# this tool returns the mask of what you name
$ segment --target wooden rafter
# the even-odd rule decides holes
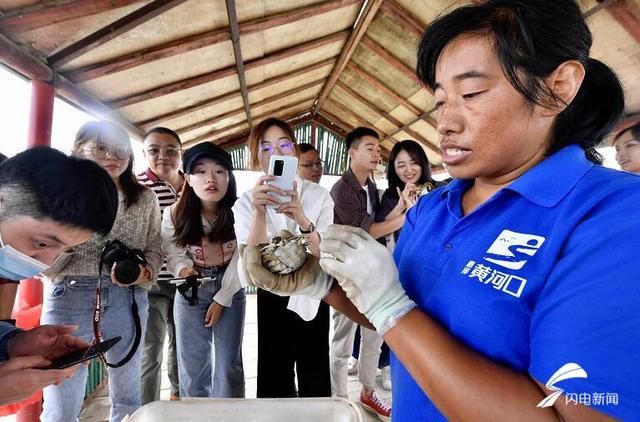
[[[617,0],[597,0],[598,4],[583,13],[583,18],[588,18],[599,11],[604,9],[611,5],[613,3],[619,1]]]
[[[142,139],[142,131],[101,102],[95,99],[61,75],[56,75],[54,70],[38,59],[18,46],[6,37],[0,34],[0,56],[2,59],[2,63],[32,79],[54,83],[57,94],[75,104],[86,111],[97,115],[101,118],[111,121],[123,127],[132,136],[137,139]]]
[[[235,91],[218,96],[214,98],[205,100],[181,109],[176,110],[136,123],[146,129],[150,128],[164,121],[170,120],[202,109],[210,107],[235,98],[241,94],[240,91]],[[295,78],[320,68],[325,67],[335,62],[335,58],[329,58],[319,62],[288,72],[249,86],[248,89],[252,91],[258,90],[287,80]]]
[[[372,122],[369,122],[353,111],[346,106],[338,102],[333,98],[328,98],[325,103],[331,107],[337,110],[341,115],[346,116],[350,116],[356,121],[358,126],[366,127],[382,132],[381,130],[373,126]]]
[[[403,123],[392,115],[382,110],[375,104],[358,93],[341,81],[336,84],[348,94],[367,107],[397,127],[402,127]],[[408,128],[403,131],[419,142],[423,144],[434,152],[439,153],[441,151],[425,138],[421,135],[409,128]]]
[[[182,38],[165,44],[148,48],[74,70],[67,73],[68,77],[77,82],[85,81],[136,67],[149,62],[181,54],[229,40],[231,35],[226,27]],[[359,0],[333,0],[304,7],[266,17],[259,18],[239,24],[239,31],[241,36],[270,29],[278,26],[288,24],[333,10],[351,5]]]
[[[100,46],[157,16],[177,6],[186,0],[155,0],[150,3],[117,20],[68,46],[48,57],[47,62],[54,67],[58,67],[73,60],[87,52]]]
[[[636,42],[640,43],[640,14],[629,5],[628,0],[620,0],[613,3],[606,9],[635,40]]]
[[[362,39],[362,44],[371,50],[383,59],[387,63],[400,72],[412,80],[417,80],[417,78],[414,70],[392,54],[386,49],[375,41],[369,37],[365,35]]]
[[[629,115],[625,117],[622,121],[618,123],[612,132],[613,134],[617,134],[621,131],[630,127],[636,124],[640,123],[640,114],[636,114],[634,115]]]
[[[345,137],[348,132],[349,126],[344,123],[338,121],[332,117],[329,117],[331,113],[326,113],[324,109],[318,112],[314,117],[315,121],[322,125],[328,129],[333,131],[339,134],[340,136]]]
[[[197,142],[212,140],[221,134],[240,126],[245,125],[247,121],[242,121],[226,127],[220,128],[207,132],[192,139],[185,141],[185,145],[190,145]],[[292,108],[299,107],[307,104],[316,97],[308,97],[303,99],[281,107],[275,110],[268,111],[256,116],[255,117],[256,121],[271,116],[278,116],[286,111],[290,111]],[[303,110],[296,110],[291,113],[301,114]]]
[[[209,117],[208,118],[177,129],[175,130],[179,134],[186,133],[212,124],[218,121],[240,114],[243,110],[243,108],[238,108],[226,112],[221,115]],[[286,98],[287,96],[296,94],[314,86],[319,85],[324,79],[317,80],[284,92],[278,93],[250,105],[253,107],[259,107]]]
[[[226,77],[233,75],[236,71],[235,66],[225,68],[161,86],[142,92],[134,94],[114,100],[110,103],[116,108],[119,108],[173,93],[182,90],[188,89]],[[303,43],[245,63],[245,70],[249,70],[288,58],[344,39],[348,36],[349,32],[347,29],[309,42]]]
[[[401,127],[391,133],[386,135],[382,141],[393,138],[395,135],[408,129],[414,124],[420,121],[424,121],[434,126],[435,128],[435,123],[434,119],[429,116],[436,110],[432,109],[423,113],[416,118],[406,123]]]
[[[48,1],[40,1],[32,5],[6,13],[0,20],[0,30],[9,33],[23,32],[42,27],[47,26],[74,19],[88,16],[96,14],[141,2],[143,0],[50,0]]]
[[[252,123],[251,110],[248,96],[248,92],[246,80],[244,72],[244,64],[240,42],[239,26],[236,11],[235,0],[225,0],[232,41],[238,78],[243,102],[243,105],[249,127],[252,127]]]
[[[239,145],[246,143],[248,137],[251,131],[245,131],[240,133],[235,133],[231,135],[218,139],[217,140],[216,144],[226,149]],[[311,118],[310,112],[306,110],[302,115],[298,112],[293,113],[288,116],[283,116],[279,118],[290,124],[288,125],[294,126],[309,121]]]
[[[422,113],[420,109],[405,99],[379,79],[374,76],[359,66],[354,63],[348,63],[350,64],[346,67],[360,78],[371,85],[375,88],[385,93],[394,99],[399,104],[414,114],[418,115]]]
[[[360,41],[366,32],[370,24],[378,10],[383,0],[372,0],[365,3],[365,9],[361,11],[360,19],[344,46],[340,56],[332,72],[324,86],[313,109],[313,114],[317,113],[333,88],[340,75],[349,61]]]
[[[417,36],[420,37],[424,31],[426,27],[422,24],[405,9],[393,0],[386,0],[382,5],[382,10],[387,13],[400,25],[405,29]]]

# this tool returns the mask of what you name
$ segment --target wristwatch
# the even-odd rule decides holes
[[[313,233],[316,229],[314,224],[311,222],[307,230],[303,230],[301,226],[300,229],[300,233],[303,234],[309,234]]]

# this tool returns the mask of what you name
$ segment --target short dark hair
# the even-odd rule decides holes
[[[311,144],[307,143],[301,143],[297,145],[299,149],[301,154],[311,151],[315,151],[318,152],[316,148]]]
[[[545,79],[563,63],[569,60],[577,60],[584,66],[586,73],[580,89],[571,103],[556,117],[552,130],[549,155],[571,144],[577,144],[585,150],[586,158],[601,165],[603,158],[594,148],[612,130],[624,111],[624,97],[621,85],[615,73],[601,62],[588,56],[592,43],[592,35],[575,0],[490,0],[482,4],[461,7],[431,22],[421,38],[417,60],[417,72],[419,79],[434,90],[437,61],[445,47],[455,39],[463,35],[473,35],[489,38],[494,42],[497,57],[501,63],[504,74],[511,84],[532,106],[536,104],[544,107],[560,101],[545,83]]]
[[[57,150],[47,147],[36,147],[20,153],[4,161],[0,167],[0,195],[2,195],[2,218],[6,219],[22,215],[30,216],[37,219],[48,218],[56,222],[79,228],[86,229],[105,235],[110,232],[116,217],[118,206],[118,193],[116,187],[108,173],[97,164],[89,160],[68,156]]]
[[[180,138],[178,134],[174,131],[168,128],[164,127],[155,127],[151,129],[150,129],[144,134],[143,139],[144,140],[145,139],[150,135],[154,133],[163,134],[168,135],[174,137],[180,146],[182,146],[182,143]]]
[[[347,134],[345,141],[346,146],[348,151],[352,147],[357,148],[360,140],[365,136],[371,136],[379,140],[379,134],[374,130],[370,128],[366,127],[357,127]]]
[[[628,132],[632,132],[631,133],[634,139],[640,140],[640,122],[637,123],[622,130],[616,134],[613,140],[612,144],[616,144],[614,143],[623,135]]]
[[[387,177],[390,193],[397,197],[396,187],[400,188],[400,190],[404,190],[405,184],[399,177],[395,169],[395,161],[398,155],[402,151],[406,151],[409,156],[418,163],[422,170],[421,175],[418,181],[418,184],[423,184],[427,182],[434,182],[431,176],[430,164],[426,155],[422,147],[416,142],[412,140],[404,140],[395,144],[390,153],[387,169]]]

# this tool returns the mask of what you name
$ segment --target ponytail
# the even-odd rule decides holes
[[[554,125],[552,137],[551,154],[571,144],[579,144],[585,151],[586,158],[593,163],[602,164],[603,158],[594,148],[610,133],[622,116],[624,109],[624,96],[621,84],[617,76],[608,66],[596,59],[588,58],[585,68],[585,77],[578,93],[571,103],[557,118]]]

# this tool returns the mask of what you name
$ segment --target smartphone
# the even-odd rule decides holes
[[[64,369],[85,361],[92,359],[100,355],[105,353],[121,340],[120,335],[91,346],[73,351],[65,355],[53,360],[51,364],[43,369]]]
[[[275,180],[268,182],[271,184],[283,190],[292,191],[297,171],[298,161],[296,156],[282,156],[274,155],[270,157],[268,175],[276,176]],[[278,195],[271,193],[269,193],[277,198],[283,203],[291,201],[291,196],[287,195]],[[277,208],[277,205],[267,205],[268,208]]]

